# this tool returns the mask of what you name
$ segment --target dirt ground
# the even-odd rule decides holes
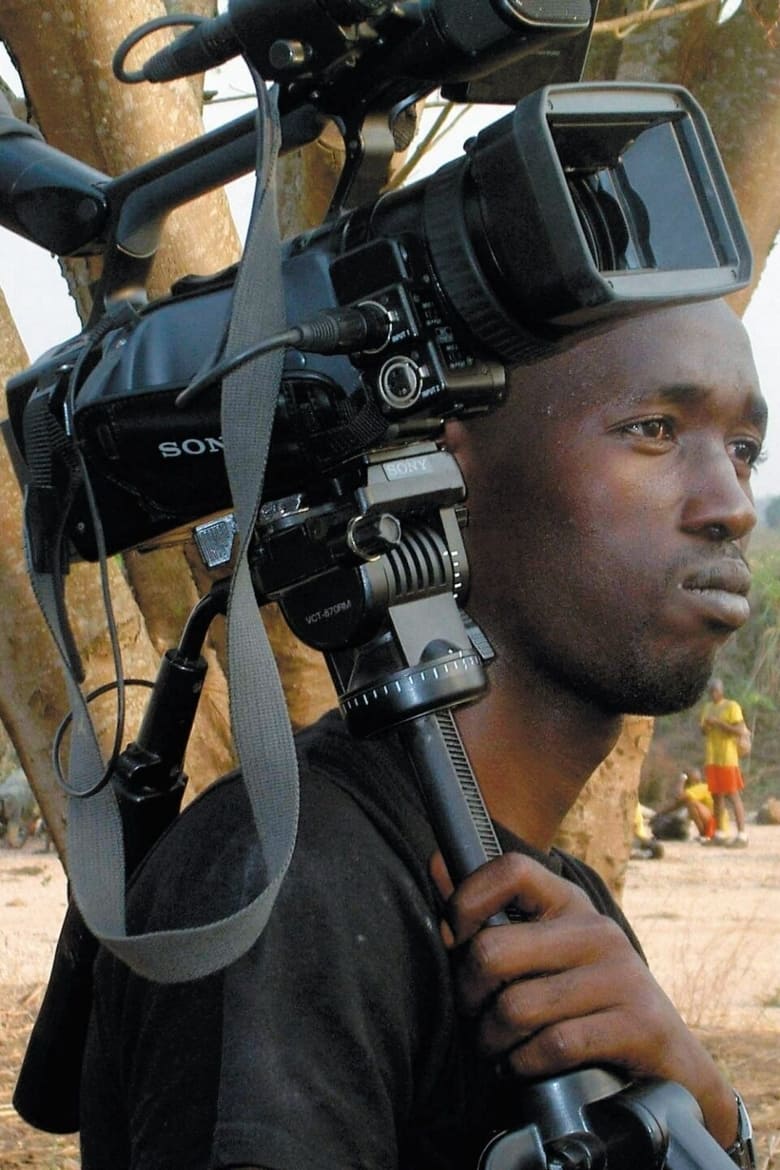
[[[780,827],[752,826],[748,850],[704,849],[695,842],[668,842],[662,860],[631,861],[623,903],[659,980],[745,1097],[757,1132],[760,1170],[780,1170],[780,847]],[[17,1117],[10,1102],[27,1035],[42,995],[65,902],[65,880],[56,855],[43,853],[38,843],[30,841],[19,852],[0,846],[0,1170],[79,1170],[78,1144],[72,1137],[55,1137],[33,1130]]]

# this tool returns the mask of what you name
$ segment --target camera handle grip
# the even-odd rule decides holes
[[[477,1170],[601,1170],[602,1166],[631,1167],[635,1170],[733,1170],[734,1162],[705,1129],[697,1102],[687,1090],[674,1082],[654,1080],[627,1086],[606,1069],[583,1069],[524,1088],[521,1124],[515,1129],[497,1136],[484,1151]]]
[[[419,783],[432,823],[435,835],[453,880],[457,882],[502,852],[496,833],[460,736],[451,707],[421,716],[401,726],[401,737],[413,762]],[[505,925],[512,917],[511,912],[499,912],[488,920],[490,925]]]

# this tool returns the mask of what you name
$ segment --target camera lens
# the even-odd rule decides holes
[[[594,262],[600,271],[618,271],[626,266],[625,254],[629,239],[628,226],[617,200],[599,185],[597,177],[592,175],[569,179],[569,189]]]

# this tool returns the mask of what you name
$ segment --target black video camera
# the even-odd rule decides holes
[[[176,76],[241,52],[278,85],[283,134],[293,145],[315,136],[325,117],[335,120],[350,144],[365,120],[378,115],[392,128],[401,110],[437,86],[461,100],[505,100],[537,82],[544,64],[560,83],[525,94],[512,112],[468,142],[465,154],[427,179],[351,209],[344,205],[355,176],[351,172],[323,225],[286,243],[283,264],[288,322],[305,322],[324,310],[356,309],[368,321],[358,341],[342,336],[333,354],[317,354],[289,344],[265,481],[266,502],[300,493],[317,506],[365,452],[437,435],[446,416],[469,417],[502,401],[507,366],[530,362],[617,317],[672,303],[724,295],[748,282],[750,249],[706,120],[686,91],[668,86],[577,84],[593,12],[541,1],[532,10],[515,0],[438,0],[426,5],[337,0],[274,4],[256,0],[231,0],[228,14],[186,33],[130,80]],[[72,424],[102,520],[107,552],[122,551],[231,506],[221,442],[219,370],[232,306],[235,271],[179,281],[168,298],[117,314],[112,284],[126,288],[129,254],[142,274],[150,236],[166,210],[250,167],[252,128],[244,120],[118,179],[109,180],[43,144],[22,124],[5,117],[0,145],[0,223],[62,252],[104,252],[107,271],[89,329],[44,356],[8,384],[9,414],[21,460],[20,475],[35,487],[37,468],[47,467],[38,513],[43,530],[62,525],[62,499],[71,500],[64,528],[77,556],[97,558],[93,525],[83,488],[75,487],[62,409],[75,370]],[[182,407],[182,393],[195,380],[204,392]]]

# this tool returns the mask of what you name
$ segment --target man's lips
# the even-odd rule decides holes
[[[744,624],[750,614],[747,598],[751,582],[751,573],[744,560],[722,559],[697,569],[683,579],[682,588],[694,598],[703,615],[709,620],[735,629]]]

